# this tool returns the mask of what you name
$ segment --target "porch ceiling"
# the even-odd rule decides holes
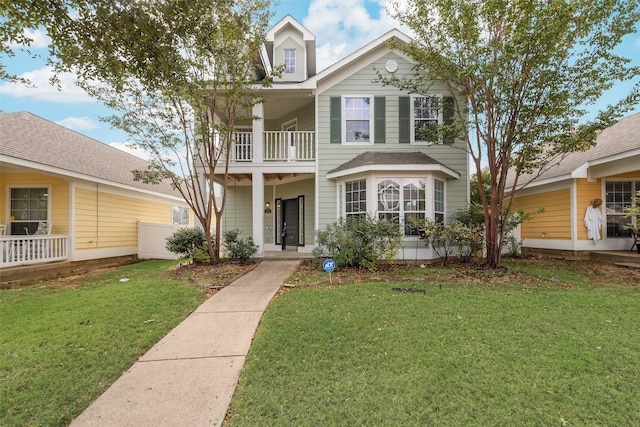
[[[264,173],[265,184],[274,185],[287,183],[311,178],[315,175],[308,173],[283,173]],[[252,174],[250,173],[230,173],[229,176],[231,185],[235,184],[238,185],[251,185],[253,181]],[[216,182],[221,183],[222,175],[216,175]]]

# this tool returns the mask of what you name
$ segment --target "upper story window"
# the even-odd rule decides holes
[[[24,187],[20,188],[11,188],[10,193],[10,219],[11,223],[10,230],[10,235],[18,235],[33,234],[37,230],[39,222],[49,220],[49,188],[43,187]]]
[[[372,112],[372,97],[344,97],[344,141],[348,143],[370,143],[372,134],[371,122]]]
[[[284,74],[296,74],[296,49],[284,49]]]
[[[440,107],[441,97],[431,96],[417,96],[412,98],[413,108],[412,120],[413,142],[435,142],[438,140],[437,127],[442,122],[441,118]]]

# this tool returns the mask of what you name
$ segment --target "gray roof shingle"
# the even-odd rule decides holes
[[[360,167],[364,166],[381,165],[439,165],[446,166],[421,152],[371,152],[367,151],[359,155],[328,172],[330,174]]]
[[[138,169],[146,169],[149,163],[142,159],[27,112],[7,113],[0,111],[0,154],[10,157],[60,169],[88,177],[173,196],[180,196],[166,181],[157,186],[134,181],[132,171]]]
[[[570,153],[556,165],[554,165],[537,177],[535,181],[547,180],[567,176],[589,162],[623,154],[629,152],[640,149],[640,113],[636,113],[620,120],[610,127],[601,132],[597,138],[595,146],[586,151]],[[527,182],[531,179],[532,175],[524,175],[519,178],[519,183],[523,183]],[[508,186],[512,185],[513,177],[511,174],[508,181]]]

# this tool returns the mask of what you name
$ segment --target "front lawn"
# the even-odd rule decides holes
[[[286,291],[272,301],[258,329],[228,415],[230,426],[281,425],[311,426],[324,425],[551,426],[640,426],[640,291],[635,272],[601,264],[548,261],[514,261],[502,273],[451,268],[396,269],[355,284],[348,279],[354,272],[335,272],[330,286],[325,273],[298,274],[289,281],[314,284]],[[392,291],[392,287],[426,292]]]
[[[169,273],[176,261],[147,261],[123,267],[111,269],[79,277],[62,279],[21,288],[0,291],[0,425],[4,427],[19,426],[65,426],[103,392],[147,350],[187,316],[206,299],[206,285],[227,283],[243,270],[226,267],[215,269],[210,275],[183,270],[183,275]]]

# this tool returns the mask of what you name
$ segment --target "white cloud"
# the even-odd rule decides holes
[[[74,130],[90,130],[99,128],[99,125],[93,120],[87,117],[68,117],[64,119],[56,122],[58,124],[67,128]]]
[[[75,76],[70,73],[65,73],[59,76],[61,90],[50,83],[50,78],[54,76],[52,67],[45,67],[40,69],[24,73],[19,76],[30,81],[34,87],[29,87],[23,84],[17,83],[5,83],[0,86],[0,94],[18,98],[29,98],[43,101],[59,103],[93,103],[97,102],[75,84]]]
[[[25,29],[23,32],[24,37],[32,40],[29,49],[39,49],[46,48],[49,44],[51,40],[44,30],[40,29],[34,30],[29,29]],[[12,48],[22,47],[22,45],[13,42],[8,45]]]
[[[136,147],[129,143],[117,142],[113,142],[109,144],[109,145],[115,148],[133,155],[147,161],[152,157],[146,152]]]
[[[386,10],[389,8],[390,0],[312,0],[309,7],[308,15],[303,21],[303,25],[316,35],[316,40],[318,44],[317,55],[318,71],[324,69],[380,36],[394,28],[407,32],[400,24],[388,15]],[[407,2],[403,0],[401,4]]]

